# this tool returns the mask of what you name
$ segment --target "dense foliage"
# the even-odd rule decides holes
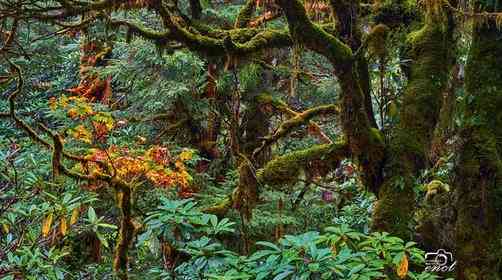
[[[353,1],[347,0],[161,0],[50,0],[0,0],[0,279],[350,279],[502,279],[502,131],[502,83],[502,48],[500,44],[502,14],[500,1],[396,0]],[[452,252],[455,260],[432,269],[425,256],[440,249]]]

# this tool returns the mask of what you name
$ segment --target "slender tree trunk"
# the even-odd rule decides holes
[[[466,68],[465,85],[467,105],[465,115],[465,124],[461,131],[461,138],[464,142],[459,154],[456,168],[455,193],[457,213],[456,236],[457,280],[502,279],[502,162],[501,158],[502,150],[502,90],[502,32],[497,26],[496,21],[491,19],[484,23],[477,23],[474,28],[473,39]]]
[[[113,267],[119,279],[124,280],[128,280],[129,255],[129,251],[132,245],[135,233],[135,227],[132,218],[132,188],[129,186],[119,186],[117,189],[117,204],[121,213],[121,219],[118,237],[113,260]]]

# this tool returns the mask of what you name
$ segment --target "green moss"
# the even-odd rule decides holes
[[[338,112],[338,107],[335,105],[322,105],[317,107],[309,109],[297,114],[293,117],[283,122],[274,134],[266,139],[276,140],[292,131],[292,129],[296,128],[300,126],[309,122],[313,118],[317,116],[328,114],[332,114]]]
[[[346,45],[319,26],[314,24],[309,20],[304,7],[300,0],[280,0],[276,2],[280,5],[284,12],[288,21],[289,28],[293,38],[294,38],[307,47],[323,55],[331,61],[336,68],[351,62],[352,58],[352,52],[349,46]]]
[[[212,206],[208,207],[207,208],[203,210],[203,212],[216,215],[219,217],[223,217],[231,208],[233,204],[232,194],[221,201]]]
[[[267,184],[273,186],[279,186],[288,185],[296,182],[301,173],[306,169],[308,169],[315,160],[319,161],[333,169],[338,165],[339,161],[348,156],[348,146],[342,142],[339,143],[319,145],[303,150],[292,152],[274,159],[267,163],[264,168],[259,170],[257,174],[258,181],[263,184]]]
[[[370,131],[370,138],[371,142],[376,144],[378,144],[376,143],[383,144],[385,140],[384,141],[384,136],[381,131],[375,128],[371,128]]]
[[[460,152],[456,171],[455,194],[457,198],[456,247],[458,263],[457,270],[459,279],[501,279],[502,263],[502,210],[500,200],[502,192],[502,164],[501,160],[502,152],[502,118],[500,110],[502,103],[502,47],[499,41],[502,34],[494,20],[476,26],[473,35],[473,39],[465,72],[466,105],[465,116],[466,120],[461,133],[464,143],[463,148]]]
[[[380,189],[379,198],[375,206],[372,222],[372,226],[373,230],[390,232],[394,235],[402,238],[406,240],[412,240],[412,231],[413,213],[415,201],[413,189],[408,187],[413,184],[410,177],[405,178],[399,175],[396,175],[391,178],[386,180]]]
[[[261,106],[266,105],[271,105],[276,108],[280,109],[289,107],[286,103],[279,98],[273,96],[269,93],[261,93],[255,97],[257,104],[258,102]]]
[[[269,134],[270,118],[270,114],[264,109],[268,103],[263,103],[261,99],[271,100],[274,98],[268,94],[260,94],[255,96],[248,101],[246,101],[246,109],[243,118],[243,127],[242,129],[243,133],[241,137],[239,137],[241,150],[244,155],[250,158],[252,157],[254,151],[262,145],[262,139]],[[270,156],[270,148],[269,148],[258,154],[253,159],[253,163],[256,168],[262,167],[264,163],[268,161]]]
[[[426,166],[428,152],[438,118],[442,101],[442,95],[447,85],[449,73],[452,65],[452,34],[447,26],[447,21],[440,17],[434,16],[428,16],[425,25],[419,30],[410,34],[406,42],[410,45],[408,55],[412,63],[408,84],[405,90],[397,128],[393,133],[388,153],[388,160],[385,167],[385,172],[387,176],[379,193],[379,200],[373,216],[373,229],[381,231],[387,231],[405,238],[410,238],[412,229],[408,224],[413,220],[414,204],[413,178]],[[396,187],[395,181],[400,181],[399,187]]]
[[[128,278],[129,250],[132,244],[135,234],[135,227],[132,219],[132,195],[133,187],[126,185],[117,185],[116,188],[117,193],[116,194],[117,206],[120,210],[121,214],[121,218],[119,231],[115,248],[115,252],[113,262],[113,268],[119,279],[123,280],[127,280]]]
[[[407,26],[416,21],[420,18],[418,14],[416,5],[415,1],[403,0],[385,0],[378,4],[372,14],[374,22],[378,24],[384,24],[390,27],[396,29],[401,26]]]

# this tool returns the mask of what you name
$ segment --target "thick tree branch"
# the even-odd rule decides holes
[[[293,129],[297,128],[302,125],[309,123],[311,119],[315,117],[320,115],[333,114],[338,112],[338,107],[335,105],[325,105],[307,110],[301,113],[296,113],[293,117],[282,123],[274,134],[264,137],[262,145],[253,152],[253,157],[260,153],[264,148],[269,146],[274,143],[281,138],[289,134]]]
[[[297,182],[301,172],[309,172],[313,170],[319,171],[321,169],[328,171],[334,170],[339,165],[340,161],[351,156],[350,146],[345,142],[337,142],[332,144],[317,145],[307,149],[293,152],[278,157],[267,163],[264,168],[257,171],[257,179],[259,183],[278,187],[282,187]]]
[[[351,62],[352,52],[349,46],[348,46],[338,39],[310,21],[303,6],[299,0],[278,0],[277,2],[283,10],[288,22],[290,32],[293,38],[310,49],[311,49],[323,55],[330,60],[334,67],[336,72],[344,71],[346,67],[340,67]]]

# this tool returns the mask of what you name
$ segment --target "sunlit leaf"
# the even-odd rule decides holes
[[[396,272],[398,276],[402,279],[404,279],[406,276],[408,272],[408,258],[406,254],[404,254],[403,257],[397,267]]]
[[[43,221],[42,226],[42,235],[43,237],[47,237],[48,236],[52,225],[53,217],[53,213],[49,213]]]

